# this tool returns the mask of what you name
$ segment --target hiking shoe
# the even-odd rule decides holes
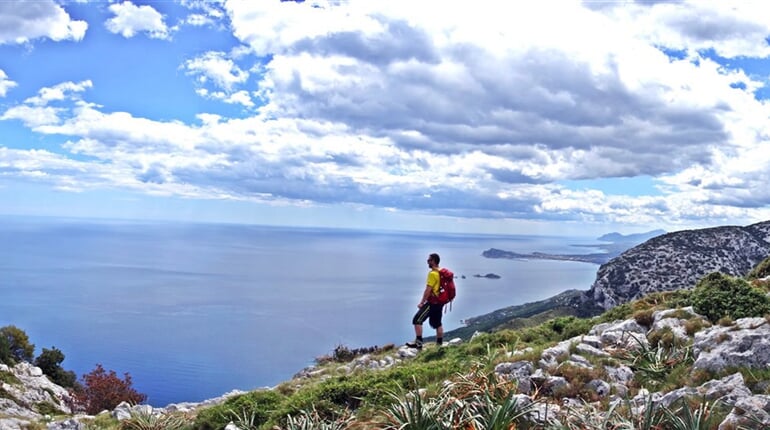
[[[422,349],[423,346],[423,342],[416,340],[412,342],[407,342],[406,345],[407,347],[412,348],[418,349]]]

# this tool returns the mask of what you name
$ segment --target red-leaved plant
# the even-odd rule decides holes
[[[73,394],[76,403],[88,414],[95,415],[104,410],[111,410],[124,401],[133,404],[138,404],[145,401],[147,398],[146,394],[139,393],[132,386],[132,380],[129,373],[124,373],[124,379],[119,378],[114,370],[106,371],[101,364],[97,364],[95,369],[87,374],[83,375],[81,385]]]

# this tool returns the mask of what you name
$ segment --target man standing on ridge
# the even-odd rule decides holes
[[[420,302],[417,306],[419,309],[413,318],[413,323],[416,337],[414,341],[406,343],[406,346],[413,348],[421,349],[423,345],[423,323],[428,318],[430,326],[436,330],[436,342],[438,346],[442,345],[443,339],[442,312],[443,308],[443,304],[431,303],[431,297],[438,296],[440,285],[439,267],[440,259],[439,254],[433,253],[427,258],[427,263],[430,269],[428,274],[425,288]]]

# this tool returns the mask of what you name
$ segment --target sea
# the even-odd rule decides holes
[[[596,244],[595,238],[559,237],[498,234],[468,234],[283,227],[248,225],[2,217],[0,221],[0,326],[15,325],[27,333],[38,354],[45,348],[57,347],[66,355],[62,367],[81,376],[100,364],[122,376],[128,372],[136,390],[148,395],[147,403],[156,406],[210,399],[231,391],[275,386],[341,345],[352,348],[399,344],[414,338],[411,320],[425,285],[428,254],[438,252],[443,265],[456,273],[457,298],[444,319],[445,331],[460,327],[464,319],[485,314],[504,307],[544,299],[569,289],[588,289],[596,276],[597,264],[563,261],[487,259],[481,253],[492,247],[515,252],[589,253],[597,250],[576,245]],[[475,276],[497,273],[499,280]],[[426,325],[426,335],[435,333]]]

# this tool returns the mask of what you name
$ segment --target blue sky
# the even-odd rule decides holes
[[[266,1],[110,1],[0,0],[0,214],[224,222],[463,232],[593,234],[748,224],[770,219],[769,146],[770,7],[761,2],[699,1],[665,2],[548,2]]]

